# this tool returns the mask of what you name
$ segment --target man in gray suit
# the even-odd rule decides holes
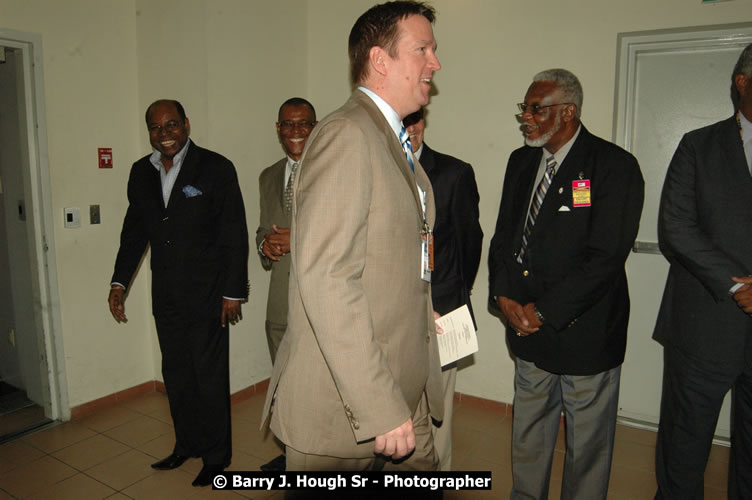
[[[743,50],[732,73],[731,91],[735,114],[725,120],[688,133],[682,139],[669,166],[662,193],[659,217],[659,241],[661,249],[671,264],[653,337],[664,346],[663,392],[656,454],[657,498],[702,499],[704,492],[704,473],[723,399],[729,389],[733,389],[732,444],[728,497],[734,499],[752,499],[752,317],[752,178],[750,171],[752,152],[752,44]]]
[[[285,101],[279,108],[276,129],[279,140],[286,156],[262,172],[259,178],[260,206],[260,222],[256,234],[256,244],[263,268],[271,271],[265,327],[270,354],[273,364],[280,343],[287,327],[289,273],[290,269],[290,232],[292,193],[292,188],[306,141],[316,123],[315,109],[309,101],[299,97],[294,97]],[[282,454],[260,467],[265,471],[285,470],[285,456]]]
[[[430,293],[429,246],[434,218],[433,195],[428,177],[412,154],[402,119],[428,102],[433,74],[440,69],[432,27],[434,9],[420,2],[401,1],[377,5],[362,15],[350,31],[349,48],[352,80],[358,87],[347,102],[317,125],[310,136],[302,158],[303,167],[296,178],[291,231],[291,262],[288,327],[279,349],[267,395],[264,417],[271,411],[271,430],[286,446],[287,470],[370,470],[391,469],[436,470],[438,463],[431,435],[430,418],[442,419],[441,378]]]

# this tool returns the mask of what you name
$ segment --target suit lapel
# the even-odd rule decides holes
[[[163,212],[166,209],[162,192],[161,178],[160,171],[155,168],[151,162],[150,157],[147,157],[146,160],[147,161],[149,170],[151,174],[150,178],[151,188],[153,192],[155,199],[158,200],[158,206],[160,206]]]
[[[590,149],[588,145],[592,137],[582,124],[582,129],[563,162],[559,167],[549,188],[540,209],[536,222],[537,227],[540,223],[544,227],[547,222],[553,218],[563,203],[562,197],[560,191],[566,193],[570,192],[571,188],[568,184],[581,177],[581,172],[583,178],[588,179],[591,172],[585,171],[585,167],[590,167],[587,163],[586,152]]]
[[[191,142],[189,146],[178,175],[170,195],[168,207],[173,207],[185,200],[185,195],[183,192],[183,186],[189,185],[194,178],[197,171],[199,154],[198,149],[195,143]]]
[[[732,117],[724,121],[720,133],[719,140],[721,144],[721,150],[727,160],[726,164],[730,165],[730,173],[733,179],[745,179],[741,182],[748,182],[752,181],[752,177],[746,159],[745,154],[740,136],[738,124],[734,115]]]
[[[284,158],[277,163],[277,167],[272,180],[273,184],[272,191],[278,199],[279,205],[284,211],[284,195],[286,187],[285,180],[287,158]]]
[[[414,175],[408,162],[404,151],[397,137],[388,122],[374,102],[364,93],[360,91],[355,91],[354,97],[365,109],[383,136],[387,148],[412,192],[419,212],[422,220],[423,216],[422,203],[417,188],[416,181],[424,191],[430,190],[430,182],[421,168],[418,168],[419,164],[416,158],[414,163],[416,167]],[[418,174],[419,170],[422,176]]]
[[[527,159],[525,167],[523,166],[518,180],[516,192],[520,194],[516,198],[514,213],[522,214],[516,218],[517,224],[514,233],[514,247],[518,250],[521,246],[523,233],[529,211],[530,202],[533,194],[533,190],[537,188],[535,181],[542,154],[542,148],[534,148]]]
[[[425,172],[430,175],[435,166],[435,159],[434,152],[423,142],[423,150],[419,161]]]

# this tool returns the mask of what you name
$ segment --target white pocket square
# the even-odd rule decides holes
[[[560,212],[569,212],[570,210],[569,206],[563,205],[557,210]]]

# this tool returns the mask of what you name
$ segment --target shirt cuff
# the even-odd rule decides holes
[[[728,294],[732,296],[745,284],[743,283],[736,283],[736,284],[732,286],[729,290]]]

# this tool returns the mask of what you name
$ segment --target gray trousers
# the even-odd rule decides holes
[[[512,455],[513,486],[510,499],[547,499],[554,451],[559,428],[562,408],[565,414],[566,434],[566,453],[561,495],[562,500],[578,499],[585,500],[605,499],[607,495],[613,449],[619,390],[620,366],[595,375],[585,376],[561,375],[550,373],[537,367],[532,362],[516,359]]]

